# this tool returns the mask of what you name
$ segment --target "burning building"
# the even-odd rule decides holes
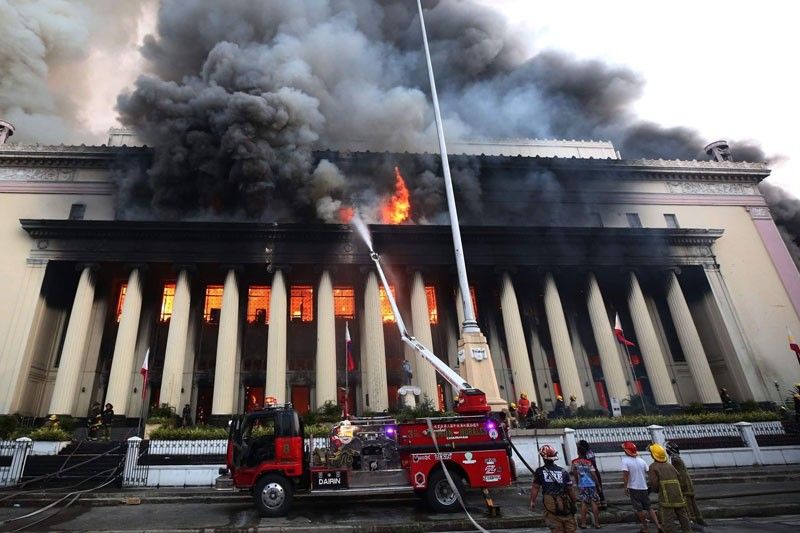
[[[427,186],[441,171],[427,154],[315,151],[314,161],[329,161],[347,175],[381,173],[389,186],[384,196],[367,201],[356,190],[330,204],[340,222],[252,220],[210,215],[197,220],[164,216],[143,217],[121,210],[119,196],[132,193],[118,176],[153,154],[118,131],[105,146],[0,146],[0,192],[3,251],[0,312],[0,412],[39,417],[51,413],[83,416],[93,401],[113,403],[117,414],[137,418],[143,405],[168,404],[180,411],[187,403],[199,420],[259,407],[266,396],[293,403],[301,412],[349,398],[358,413],[394,408],[398,389],[409,379],[442,410],[452,405],[452,391],[400,343],[392,314],[364,245],[346,223],[355,208],[372,210],[374,245],[389,265],[392,287],[414,335],[455,368],[459,366],[457,343],[462,316],[447,217],[434,209],[440,189]],[[798,375],[797,359],[786,343],[787,328],[800,334],[800,278],[756,185],[770,174],[765,164],[732,161],[717,142],[710,161],[623,159],[610,142],[568,141],[490,141],[451,143],[463,228],[463,238],[476,316],[489,342],[501,395],[510,402],[524,392],[548,411],[558,395],[576,396],[578,404],[597,409],[639,393],[666,407],[692,403],[719,404],[721,386],[740,400],[779,401]],[[626,351],[613,335],[616,316],[632,346]],[[353,358],[348,374],[344,328],[349,330]],[[143,392],[140,367],[147,356],[149,380]]]

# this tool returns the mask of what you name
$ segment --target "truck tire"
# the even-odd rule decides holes
[[[288,480],[284,476],[277,474],[267,474],[260,478],[254,488],[253,495],[255,504],[262,516],[267,517],[276,517],[286,515],[291,507],[293,494],[292,487]]]
[[[428,504],[434,511],[445,513],[454,512],[460,509],[460,505],[458,501],[458,495],[452,489],[443,470],[439,469],[430,476],[426,493],[426,497]],[[460,477],[451,471],[450,474],[459,495],[464,495],[464,487]]]

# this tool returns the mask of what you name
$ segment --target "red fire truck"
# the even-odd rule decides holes
[[[421,419],[400,423],[388,417],[351,419],[338,424],[330,435],[326,447],[314,448],[314,438],[306,441],[302,421],[291,405],[268,408],[236,417],[231,421],[227,451],[227,467],[222,470],[217,485],[232,484],[235,489],[251,491],[256,505],[263,516],[280,516],[288,513],[294,496],[365,495],[415,493],[424,498],[434,510],[442,512],[456,511],[460,506],[460,498],[465,489],[488,489],[507,486],[516,478],[506,427],[497,416],[491,413],[484,393],[471,387],[454,371],[408,333],[389,289],[377,255],[372,255],[392,306],[402,339],[435,368],[459,393],[455,416]]]

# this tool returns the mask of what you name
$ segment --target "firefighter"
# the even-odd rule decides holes
[[[530,402],[528,398],[526,393],[521,393],[519,399],[517,403],[517,409],[520,419],[524,419],[527,417],[530,407]]]
[[[519,427],[519,423],[517,419],[517,407],[516,403],[512,402],[509,404],[508,415],[508,421],[511,428]]]
[[[681,490],[681,484],[678,473],[674,466],[668,463],[666,450],[659,444],[650,444],[649,450],[654,462],[650,467],[648,473],[648,486],[651,491],[659,494],[659,508],[661,527],[664,533],[671,533],[676,531],[674,525],[675,518],[679,521],[682,533],[692,533],[686,501]]]
[[[114,411],[112,403],[107,403],[103,412],[101,416],[103,435],[103,439],[107,441],[110,440],[111,434],[111,426],[113,422],[114,415]]]
[[[544,462],[544,466],[540,467],[535,471],[531,490],[530,509],[535,510],[537,498],[540,490],[543,494],[544,519],[551,532],[574,532],[578,530],[575,518],[577,495],[569,473],[554,463],[558,456],[557,451],[549,445],[545,445],[540,448],[539,453]]]
[[[569,414],[571,417],[575,417],[577,413],[578,406],[576,401],[577,399],[575,395],[571,395],[570,397],[569,410]]]
[[[52,414],[44,424],[43,427],[49,429],[60,429],[59,421],[57,415],[53,414]]]
[[[566,418],[566,409],[564,401],[562,395],[556,395],[556,403],[554,408],[553,415],[556,418]]]
[[[680,451],[678,445],[668,441],[664,446],[669,457],[678,474],[682,492],[687,504],[687,508],[691,519],[698,525],[705,526],[706,524],[697,505],[692,481],[685,464],[680,455]]]

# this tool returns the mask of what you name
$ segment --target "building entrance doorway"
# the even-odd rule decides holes
[[[307,386],[293,385],[291,389],[291,401],[294,408],[301,415],[309,413],[310,407],[310,388]]]

